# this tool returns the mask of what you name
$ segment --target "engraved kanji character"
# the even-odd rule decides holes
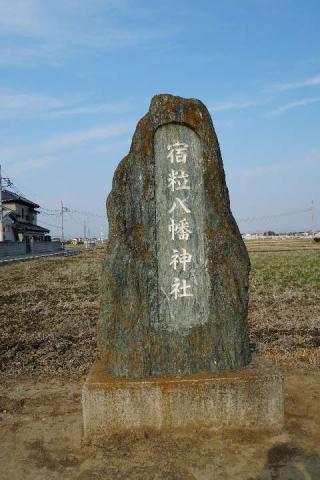
[[[179,207],[187,213],[191,213],[191,210],[188,209],[185,204],[184,201],[179,198],[176,197],[176,198],[172,206],[169,210],[168,213],[173,213],[175,209]]]
[[[169,227],[169,231],[171,235],[172,240],[175,240],[176,233],[179,239],[180,240],[188,240],[190,235],[192,231],[189,224],[185,218],[179,221],[180,222],[175,222],[174,218],[171,218],[170,221]]]
[[[171,172],[168,177],[168,187],[171,188],[172,192],[176,190],[190,190],[190,186],[188,185],[189,175],[184,172],[184,170],[181,170],[180,172],[172,169]]]
[[[189,147],[187,144],[181,142],[177,142],[174,144],[166,146],[169,151],[167,158],[169,158],[171,162],[172,163],[176,162],[177,163],[186,163],[187,155],[187,151]]]
[[[174,270],[176,270],[177,265],[180,264],[183,266],[183,271],[186,271],[186,264],[191,262],[192,256],[192,255],[182,248],[180,254],[179,251],[175,249],[174,248],[173,253],[171,256],[171,260],[170,265],[173,265]]]
[[[174,295],[175,300],[177,300],[177,298],[187,297],[191,297],[194,295],[186,290],[191,289],[191,285],[187,285],[187,283],[185,279],[180,280],[180,279],[175,277],[173,285],[172,283],[172,289],[170,293],[170,295]]]

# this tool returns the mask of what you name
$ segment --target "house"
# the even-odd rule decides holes
[[[40,206],[24,197],[5,189],[2,192],[3,221],[4,241],[41,241],[51,239],[48,236],[49,230],[41,226],[37,225],[37,215],[41,212],[37,211]]]

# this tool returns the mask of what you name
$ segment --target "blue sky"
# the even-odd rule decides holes
[[[152,96],[158,93],[169,93],[201,99],[210,110],[221,147],[233,212],[242,232],[271,229],[278,231],[308,229],[311,225],[310,202],[315,201],[316,227],[320,229],[319,179],[320,175],[320,2],[316,0],[216,0],[210,1],[66,0],[0,0],[0,160],[4,171],[24,194],[49,209],[58,209],[62,199],[66,206],[81,211],[94,212],[102,217],[66,213],[66,233],[81,236],[85,217],[92,234],[98,235],[104,222],[105,198],[110,189],[114,169],[128,150],[136,123],[147,110]],[[59,225],[59,216],[41,216],[42,223]],[[261,219],[270,215],[303,210],[300,214]],[[60,229],[51,228],[54,236]]]

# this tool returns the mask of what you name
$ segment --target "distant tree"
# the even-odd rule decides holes
[[[273,231],[272,231],[268,230],[270,231],[264,232],[264,236],[274,236],[277,234]]]

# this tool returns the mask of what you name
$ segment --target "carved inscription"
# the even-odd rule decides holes
[[[207,321],[208,305],[208,294],[204,239],[203,235],[204,217],[204,193],[202,175],[202,155],[200,142],[196,134],[189,128],[182,125],[169,124],[159,128],[155,135],[156,205],[157,221],[159,308],[158,325],[177,330],[191,327],[199,323]]]

